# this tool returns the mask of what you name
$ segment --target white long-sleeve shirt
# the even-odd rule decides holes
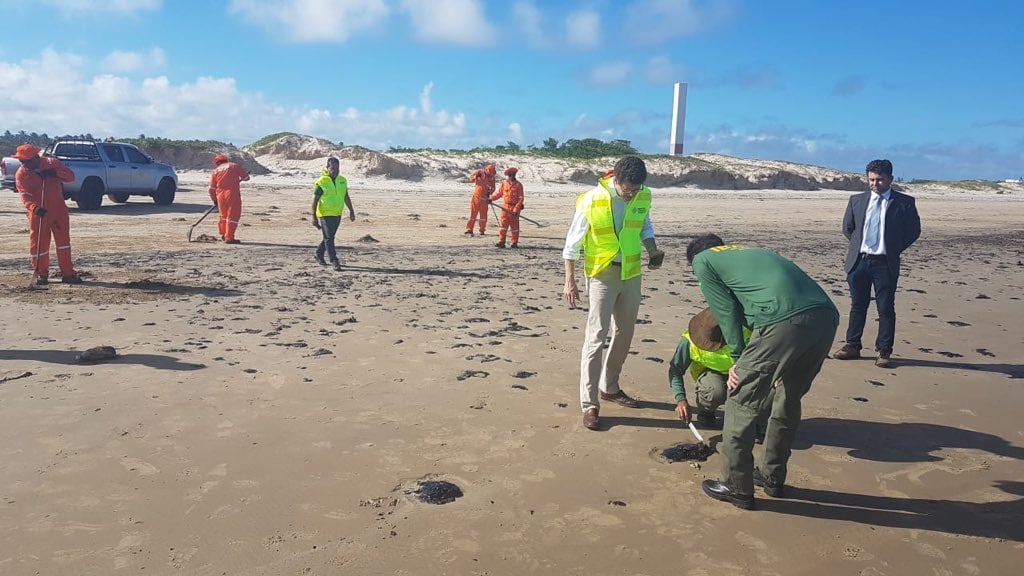
[[[578,260],[580,255],[585,238],[589,230],[590,224],[585,212],[577,208],[574,213],[572,221],[569,227],[562,255],[565,260]],[[616,235],[620,233],[624,220],[627,203],[616,193],[611,193],[611,203],[614,226]],[[650,219],[649,211],[644,220],[640,235],[641,240],[651,239],[655,237],[654,229]],[[621,251],[613,258],[613,262],[621,262]]]

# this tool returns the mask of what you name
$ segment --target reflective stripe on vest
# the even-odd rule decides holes
[[[316,213],[317,217],[332,216],[341,216],[345,205],[345,201],[347,194],[347,180],[341,175],[332,180],[325,170],[322,176],[315,183],[314,188],[319,187],[322,193],[318,203]]]
[[[620,278],[624,280],[642,275],[642,243],[640,235],[651,206],[651,191],[644,185],[633,199],[627,203],[622,228],[618,235],[615,234],[611,192],[608,187],[613,178],[599,179],[599,186],[579,196],[577,200],[577,207],[585,212],[589,225],[584,244],[584,269],[587,276],[592,277],[606,269],[612,262],[616,254],[621,251],[622,257]]]

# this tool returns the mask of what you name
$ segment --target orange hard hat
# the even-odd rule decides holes
[[[515,167],[508,167],[504,172],[505,176],[510,176],[516,174],[519,170]]]
[[[216,165],[221,163],[230,161],[229,157],[223,154],[216,154],[213,159],[213,163]]]
[[[494,165],[492,164],[488,164],[485,169],[489,174],[493,175],[496,173],[496,169]]]
[[[39,155],[41,149],[30,144],[24,144],[17,147],[13,157],[21,161],[29,160]]]

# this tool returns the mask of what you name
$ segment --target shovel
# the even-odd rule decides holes
[[[215,204],[212,206],[189,228],[187,237],[189,242],[191,242],[192,234],[194,229],[213,211],[217,209],[217,205]]]

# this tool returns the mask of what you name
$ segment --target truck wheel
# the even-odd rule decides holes
[[[129,200],[130,194],[126,193],[113,193],[107,195],[107,198],[113,202],[122,204],[127,202]]]
[[[176,189],[176,186],[173,180],[169,178],[163,178],[160,182],[156,190],[153,195],[154,202],[158,205],[169,205],[174,201]]]
[[[83,183],[75,199],[78,206],[81,210],[96,210],[101,206],[104,193],[104,187],[102,181],[96,178],[88,178]]]

